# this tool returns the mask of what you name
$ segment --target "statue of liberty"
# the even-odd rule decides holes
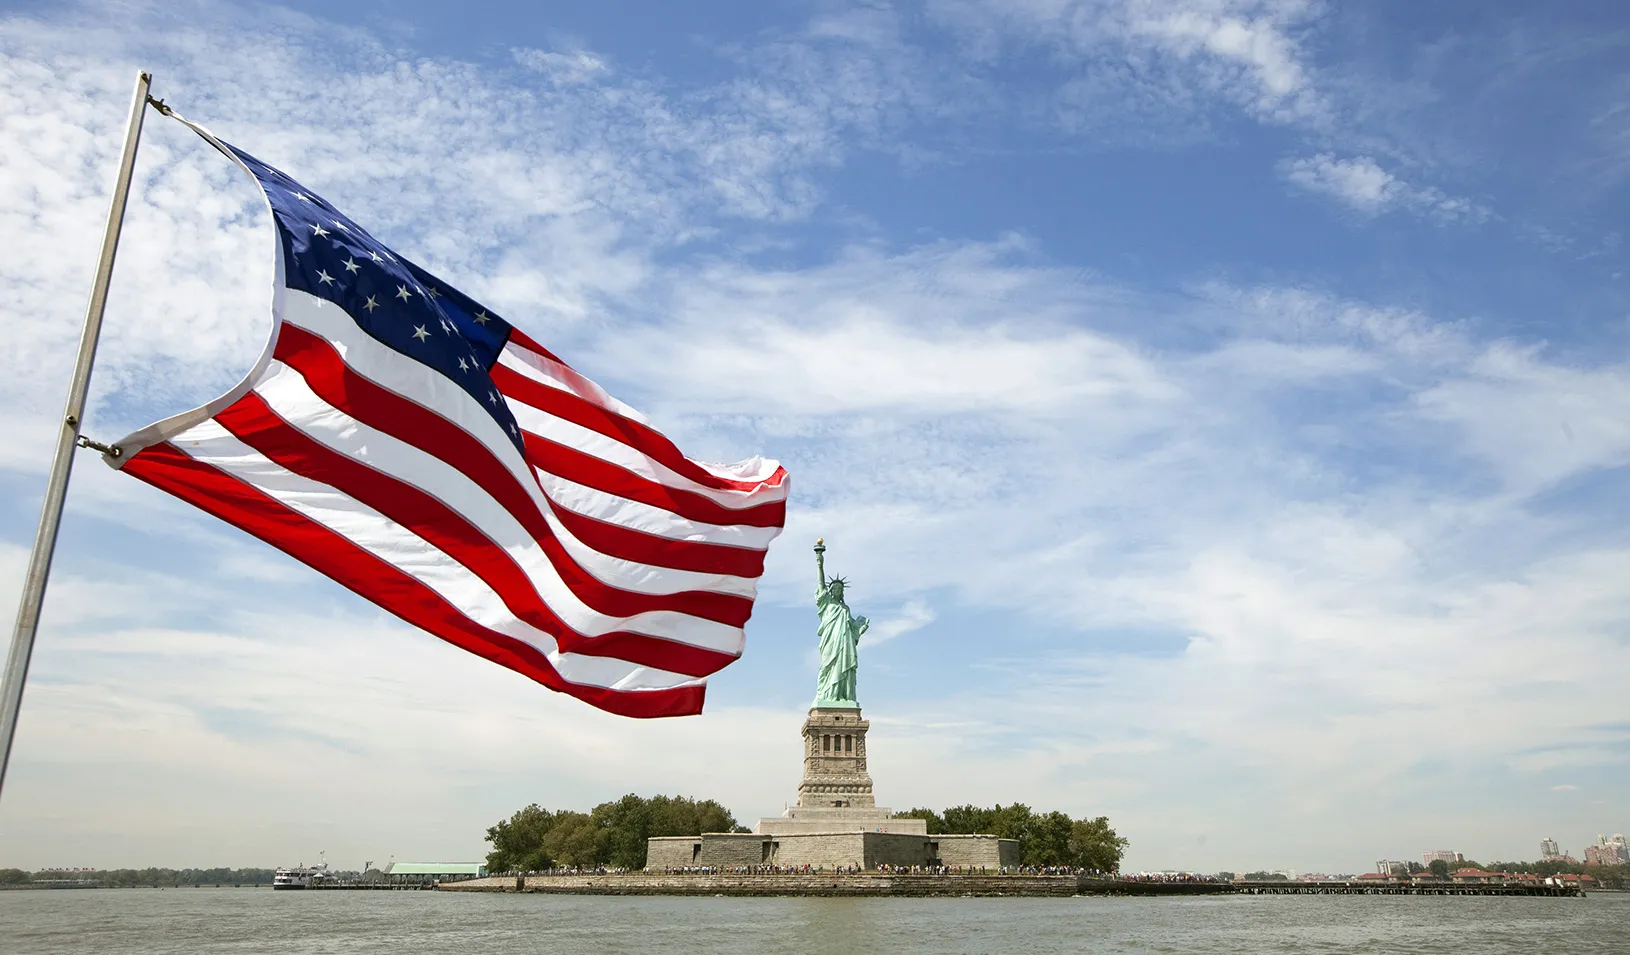
[[[819,585],[816,595],[818,622],[820,667],[815,707],[838,708],[860,708],[856,696],[856,679],[858,667],[858,642],[870,625],[867,617],[854,615],[845,601],[846,581],[840,577],[827,578],[824,571],[824,539],[818,539],[814,549],[817,558]]]

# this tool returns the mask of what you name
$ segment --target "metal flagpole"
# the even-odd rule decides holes
[[[2,790],[64,503],[75,447],[91,445],[80,434],[88,387],[147,102],[152,74],[143,71],[138,77],[131,106],[126,137],[89,304],[49,478],[6,665],[0,699],[0,788]]]

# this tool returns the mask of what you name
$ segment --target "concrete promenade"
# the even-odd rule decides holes
[[[895,897],[1069,897],[1079,895],[1222,895],[1226,894],[1518,896],[1578,897],[1581,893],[1577,887],[1544,885],[1372,884],[1353,882],[1195,882],[1106,879],[1072,875],[1011,875],[856,873],[666,873],[637,872],[610,874],[500,876],[443,884],[440,891],[576,894],[587,895]]]
[[[599,875],[500,876],[441,885],[441,891],[512,892],[609,895],[894,897],[987,896],[1068,897],[1078,894],[1079,879],[1071,875],[922,875],[883,873],[660,873],[640,872]]]

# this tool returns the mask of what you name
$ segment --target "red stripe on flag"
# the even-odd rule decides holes
[[[571,367],[539,343],[532,339],[518,328],[512,327],[506,342],[535,353],[568,369]]]
[[[674,540],[577,513],[555,504],[552,511],[569,532],[581,542],[600,553],[646,565],[711,574],[723,574],[755,579],[763,574],[765,551],[756,548],[738,547],[710,542]]]
[[[704,591],[686,591],[671,595],[649,595],[619,590],[608,586],[580,567],[564,549],[515,475],[472,435],[433,412],[378,385],[351,369],[328,341],[296,327],[285,325],[273,355],[301,375],[315,394],[334,407],[364,423],[420,449],[455,468],[486,491],[534,537],[571,588],[589,607],[614,616],[628,616],[646,609],[671,609],[734,626],[743,626],[751,613],[752,600],[741,596]],[[568,509],[556,505],[553,511],[575,535]],[[633,554],[596,549],[609,556],[638,561]],[[682,548],[718,546],[679,542]]]
[[[732,480],[712,473],[684,456],[668,438],[646,425],[610,411],[578,395],[542,384],[502,364],[495,364],[491,370],[492,379],[505,397],[596,432],[624,444],[657,462],[677,474],[705,487],[722,490],[747,492],[780,485],[785,475],[784,469],[779,469],[763,482]]]
[[[537,469],[612,495],[666,510],[691,521],[719,525],[742,525],[756,527],[782,527],[785,519],[785,501],[775,501],[740,509],[727,508],[697,493],[668,487],[594,456],[540,436],[523,428],[522,433],[527,458]]]
[[[308,519],[234,477],[190,457],[166,442],[150,446],[127,460],[121,469],[153,486],[174,495],[268,543],[406,621],[454,645],[521,674],[541,684],[617,715],[645,718],[692,715],[702,712],[705,685],[656,690],[622,691],[573,683],[563,678],[541,651],[523,642],[476,624],[423,584],[327,528]]]
[[[216,416],[216,421],[234,436],[275,463],[299,475],[330,486],[395,521],[478,576],[491,587],[518,618],[554,637],[562,651],[619,658],[641,665],[699,677],[711,674],[734,660],[736,655],[624,630],[595,635],[584,634],[567,625],[542,598],[512,557],[445,503],[419,489],[324,446],[287,423],[252,392]],[[572,588],[583,599],[587,590],[612,608],[599,611],[618,618],[649,610],[675,610],[693,595],[654,596],[615,590],[575,570],[582,586]],[[567,586],[574,585],[553,553],[548,555]],[[553,538],[539,546],[564,553]]]
[[[426,448],[488,490],[533,536],[541,538],[549,533],[526,491],[517,485],[517,478],[478,439],[438,414],[375,383],[351,369],[328,340],[296,326],[283,325],[273,356],[298,371],[315,393],[331,405],[407,443]],[[576,477],[548,468],[543,469],[590,487],[674,512],[683,518],[704,523],[778,528],[784,522],[785,502],[775,502],[738,510],[728,509],[692,492],[676,491],[600,460],[574,451],[601,466],[574,470]],[[594,475],[603,474],[617,484],[639,489],[628,494],[595,483]],[[693,514],[678,505],[699,502]],[[553,508],[558,517],[567,509],[557,505]],[[684,542],[689,546],[705,546],[707,542]],[[680,500],[671,499],[668,495],[684,495]]]

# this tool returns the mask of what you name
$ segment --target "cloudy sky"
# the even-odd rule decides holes
[[[799,779],[798,727],[813,692],[812,540],[824,535],[857,609],[874,617],[860,675],[879,801],[895,807],[1015,801],[1108,817],[1131,841],[1130,868],[1353,870],[1443,847],[1477,858],[1533,858],[1548,835],[1576,853],[1599,832],[1630,829],[1630,288],[1622,233],[1630,204],[1630,19],[1617,4],[1419,3],[1280,0],[972,0],[573,4],[139,1],[9,4],[0,25],[0,309],[0,604],[13,606],[35,520],[136,69],[155,72],[155,94],[318,191],[395,248],[459,283],[658,423],[695,457],[779,457],[793,474],[794,501],[742,659],[713,680],[704,717],[650,722],[612,718],[410,629],[288,558],[84,456],[78,465],[0,817],[0,866],[243,865],[480,857],[484,827],[526,803],[583,808],[630,791],[716,797],[747,821],[782,810]],[[266,337],[271,228],[251,183],[180,125],[150,116],[94,384],[88,433],[106,440],[215,396],[243,375]]]

